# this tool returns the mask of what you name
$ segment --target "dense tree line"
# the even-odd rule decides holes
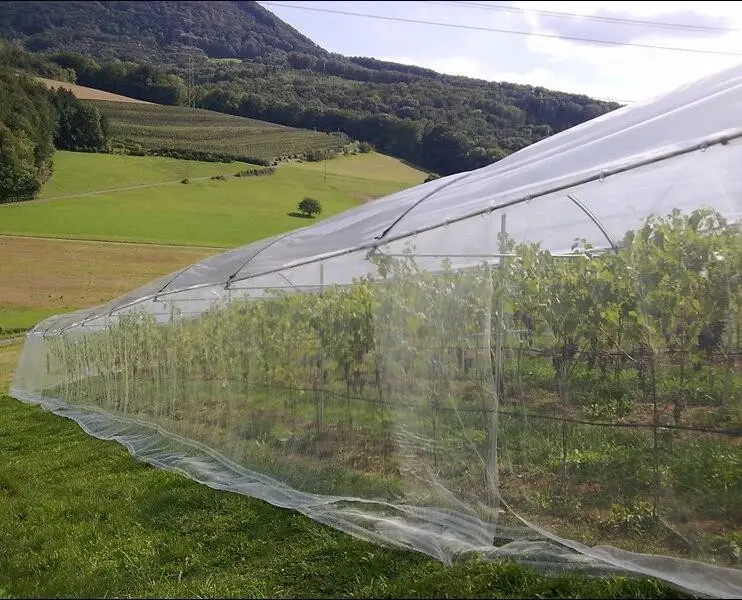
[[[21,42],[26,49],[47,51],[29,58],[10,57],[18,63],[27,62],[35,72],[59,70],[80,84],[162,104],[184,104],[190,96],[201,108],[324,132],[341,131],[356,139],[372,144],[379,150],[443,175],[481,167],[546,137],[617,108],[619,105],[536,87],[442,75],[428,69],[360,57],[346,57],[323,50],[254,2],[96,2],[35,2],[33,12],[23,1],[0,4],[0,33]]]
[[[51,174],[55,115],[48,94],[41,86],[35,84],[29,79],[5,70],[0,70],[0,202],[32,198]]]
[[[425,77],[416,72],[377,71],[377,73],[403,77],[402,81],[377,81],[357,76],[357,69],[368,69],[347,61],[347,72],[339,62],[337,74],[329,75],[316,72],[315,67],[298,70],[290,65],[298,64],[295,55],[287,55],[284,63],[245,63],[238,65],[202,64],[197,89],[197,102],[200,107],[286,125],[328,131],[341,131],[356,139],[371,143],[379,150],[444,175],[481,167],[553,134],[605,113],[617,106],[584,97],[513,84],[485,82],[463,78]],[[313,59],[307,55],[307,65]]]
[[[73,72],[77,84],[103,90],[160,104],[175,105],[183,104],[186,99],[186,87],[181,77],[171,73],[167,73],[162,69],[152,64],[141,64],[116,60],[108,61],[100,64],[91,58],[75,53],[63,52],[51,56],[50,62]]]
[[[48,56],[41,54],[37,54],[25,51],[20,45],[0,39],[0,66],[9,67],[13,69],[33,73],[42,77],[70,83],[74,83],[75,79],[75,74],[74,70],[66,69],[62,67],[56,62],[49,60]]]
[[[54,144],[57,149],[76,151],[103,151],[107,149],[110,136],[108,121],[98,108],[93,105],[78,101],[70,91],[62,88],[52,94],[52,104],[55,110],[57,118],[57,125],[54,137]]]
[[[5,69],[0,69],[0,203],[32,199],[51,175],[53,168],[52,158],[55,147],[68,150],[99,151],[107,148],[107,123],[97,108],[80,103],[68,90],[51,91],[24,75]]]

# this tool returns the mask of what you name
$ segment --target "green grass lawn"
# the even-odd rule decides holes
[[[427,175],[405,164],[399,160],[385,155],[373,153],[362,155],[341,156],[332,160],[312,163],[302,163],[301,168],[310,171],[324,173],[326,168],[328,175],[341,175],[376,181],[395,182],[408,182],[412,184],[418,184],[423,182]]]
[[[208,177],[220,174],[232,174],[251,165],[244,163],[223,163],[182,160],[157,156],[143,157],[115,154],[85,154],[58,150],[54,155],[54,174],[43,188],[39,196],[40,199],[139,185],[178,181],[186,177],[193,178]]]
[[[373,153],[334,159],[323,163],[291,163],[282,165],[274,175],[211,181],[210,175],[235,173],[246,167],[246,163],[215,163],[179,160],[171,158],[56,152],[54,175],[44,188],[39,201],[0,206],[0,233],[32,237],[0,237],[0,253],[10,259],[0,265],[0,337],[15,335],[17,331],[27,329],[47,316],[104,302],[158,277],[218,251],[213,248],[235,246],[289,229],[306,226],[314,221],[289,216],[304,195],[312,195],[323,203],[324,217],[358,204],[367,198],[383,195],[421,182],[426,174],[389,157]],[[201,246],[203,250],[50,240],[45,237]],[[167,183],[181,180],[185,174],[197,180],[190,184]],[[104,190],[149,184],[156,185],[113,192]]]
[[[19,335],[19,331],[30,329],[37,323],[44,319],[60,312],[59,310],[51,309],[38,309],[0,306],[0,338],[16,335]]]
[[[177,183],[54,200],[0,205],[0,233],[20,235],[224,247],[233,247],[312,223],[308,220],[290,216],[302,198],[308,195],[321,201],[324,217],[343,211],[366,199],[387,195],[423,181],[425,174],[394,161],[394,180],[377,180],[373,174],[391,165],[392,158],[371,153],[327,162],[327,174],[315,164],[291,163],[281,166],[274,175],[231,179],[224,181],[201,180],[186,184]],[[115,178],[118,186],[134,185],[144,177],[166,177],[183,168],[183,162],[170,159],[153,162],[150,157],[108,156],[58,153],[59,168],[48,185],[51,189],[81,194],[96,189],[107,189]],[[206,171],[210,163],[193,163]],[[231,164],[229,171],[238,172],[238,164]],[[91,162],[104,167],[94,169],[89,166]]]

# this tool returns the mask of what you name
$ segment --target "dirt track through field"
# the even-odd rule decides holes
[[[50,240],[59,242],[113,244],[132,246],[145,246],[155,248],[164,248],[202,251],[224,252],[229,249],[226,247],[192,245],[188,245],[171,243],[157,243],[123,240],[107,240],[72,237],[57,237],[44,234],[34,235],[4,234],[0,232],[0,245],[3,239],[38,240]]]

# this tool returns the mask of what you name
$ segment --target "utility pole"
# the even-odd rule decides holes
[[[192,57],[192,53],[189,49],[188,57],[187,94],[187,106],[192,109],[196,108],[195,107],[195,97],[193,89],[193,70]]]

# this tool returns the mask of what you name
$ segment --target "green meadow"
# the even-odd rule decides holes
[[[134,186],[177,182],[185,178],[207,178],[220,174],[232,174],[239,170],[253,166],[246,163],[221,163],[186,160],[177,160],[169,157],[153,156],[143,157],[118,154],[84,154],[73,152],[59,151],[54,154],[54,174],[42,189],[38,199],[47,199],[115,189]]]
[[[290,215],[304,196],[312,196],[322,203],[324,217],[336,214],[369,199],[381,197],[422,182],[425,173],[397,163],[385,180],[373,175],[386,167],[392,159],[376,154],[361,155],[327,161],[327,174],[314,163],[287,163],[279,167],[275,174],[240,178],[232,177],[224,181],[209,179],[212,175],[235,173],[245,167],[244,163],[221,164],[156,157],[136,157],[116,155],[91,155],[57,152],[57,167],[40,200],[0,206],[0,234],[216,247],[234,247],[288,230],[309,225],[312,221]],[[189,184],[179,183],[188,171]],[[150,187],[133,187],[150,183]]]

